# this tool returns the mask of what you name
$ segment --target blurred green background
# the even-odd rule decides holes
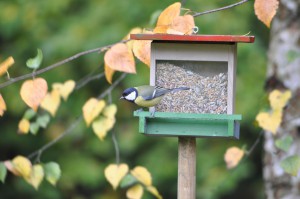
[[[14,56],[15,64],[9,71],[12,78],[31,72],[25,65],[27,59],[35,56],[37,47],[43,50],[44,56],[42,68],[80,52],[118,42],[134,27],[153,28],[151,17],[174,2],[170,0],[128,0],[124,1],[114,0],[45,0],[41,1],[27,0],[1,0],[0,5],[0,61],[10,56]],[[263,86],[265,77],[268,37],[268,29],[254,16],[253,1],[228,10],[197,17],[195,21],[200,30],[198,34],[232,34],[243,35],[248,34],[256,36],[255,44],[238,44],[237,88],[236,97],[236,113],[243,115],[240,140],[216,139],[197,139],[197,198],[212,199],[242,198],[246,199],[263,198],[262,166],[261,157],[261,142],[252,154],[235,169],[228,171],[222,157],[229,146],[250,147],[258,136],[259,129],[254,124],[254,117],[262,107],[265,96]],[[31,198],[35,199],[70,198],[74,199],[93,198],[109,199],[125,198],[125,190],[119,189],[115,192],[104,178],[104,168],[109,164],[115,162],[115,153],[110,133],[102,143],[88,127],[82,122],[71,134],[42,154],[41,162],[55,161],[61,165],[62,176],[55,188],[44,181],[37,192],[22,179],[9,174],[4,185],[0,183],[0,198]],[[136,106],[118,100],[123,88],[149,83],[149,68],[137,61],[137,74],[128,76],[113,92],[112,102],[118,105],[117,121],[115,131],[120,148],[121,162],[127,163],[132,168],[138,165],[145,166],[152,173],[153,183],[165,199],[176,198],[177,192],[177,138],[146,137],[138,133],[138,119],[132,116]],[[59,109],[56,117],[52,119],[47,129],[41,129],[37,136],[17,134],[17,125],[26,108],[19,95],[21,81],[0,90],[7,103],[8,110],[0,120],[0,142],[1,160],[11,159],[19,154],[26,156],[62,133],[81,113],[81,108],[87,99],[96,96],[110,86],[103,78],[92,82],[72,94],[67,102],[63,102]],[[49,85],[55,82],[63,82],[69,79],[77,81],[94,71],[100,74],[103,70],[103,54],[95,53],[82,57],[41,75],[47,80]],[[232,0],[222,1],[186,0],[183,7],[200,12],[237,2]],[[151,194],[146,193],[143,198],[153,198]],[[0,82],[6,81],[6,77],[2,75]],[[116,73],[115,80],[121,73]]]

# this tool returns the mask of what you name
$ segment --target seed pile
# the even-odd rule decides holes
[[[189,70],[189,68],[184,66],[177,66],[172,63],[165,62],[161,63],[157,63],[156,70],[156,85],[166,88],[185,87],[189,87],[191,90],[185,90],[172,93],[165,95],[161,102],[155,107],[157,112],[170,112],[193,113],[209,113],[220,114],[227,113],[227,73],[218,73],[213,75],[205,76],[201,76],[201,68],[197,71],[193,70]]]

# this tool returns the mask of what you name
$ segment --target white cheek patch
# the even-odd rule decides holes
[[[129,95],[125,96],[125,99],[130,101],[134,101],[136,98],[136,92],[131,92]]]

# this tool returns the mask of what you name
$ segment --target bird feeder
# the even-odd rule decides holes
[[[160,103],[155,108],[155,118],[151,117],[150,112],[135,112],[134,115],[139,117],[139,132],[149,135],[174,136],[213,137],[230,137],[239,138],[239,120],[241,120],[241,115],[234,114],[235,98],[236,66],[237,62],[237,43],[250,43],[254,42],[254,36],[212,35],[181,35],[159,34],[133,34],[130,39],[139,40],[152,40],[151,47],[150,85],[160,86],[166,88],[185,87],[189,87],[190,90],[167,94]]]

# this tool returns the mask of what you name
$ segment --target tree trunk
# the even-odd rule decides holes
[[[284,111],[283,121],[281,126],[275,136],[268,132],[265,133],[265,140],[264,147],[265,153],[264,162],[265,166],[263,171],[265,184],[266,198],[271,199],[300,199],[300,177],[299,172],[297,177],[293,177],[285,173],[280,166],[280,162],[285,158],[292,155],[299,155],[300,153],[300,98],[300,0],[281,0],[277,14],[273,21],[271,28],[271,33],[268,60],[268,66],[269,88],[282,88],[284,87],[291,90],[293,94],[293,96],[288,106]],[[294,140],[288,152],[279,151],[275,145],[275,140],[290,134]],[[280,81],[275,82],[276,79]]]

